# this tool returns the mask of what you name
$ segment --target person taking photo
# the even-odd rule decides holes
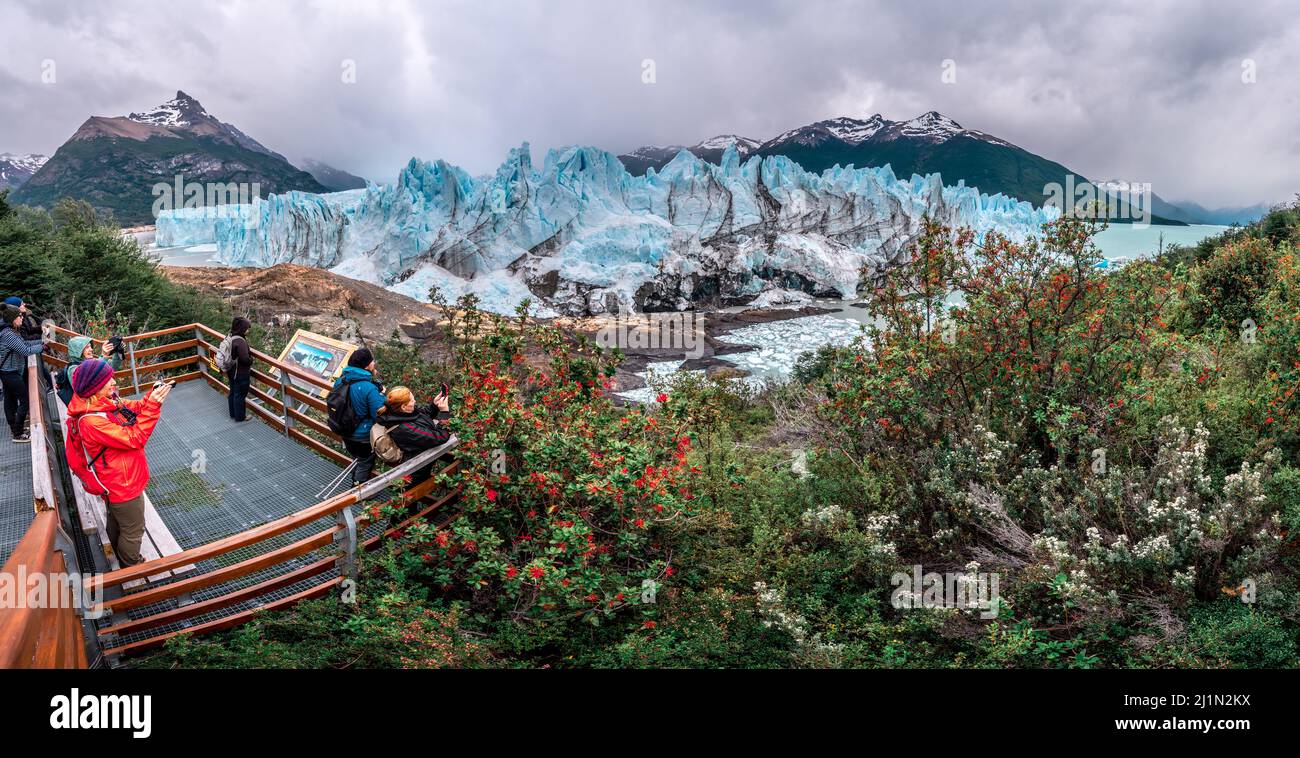
[[[35,339],[25,338],[20,331],[24,323],[24,314],[19,307],[7,301],[0,305],[0,384],[3,388],[5,417],[10,429],[12,441],[19,444],[31,442],[26,426],[29,409],[26,365],[28,356],[40,354],[44,348],[38,331]]]
[[[74,393],[71,380],[72,373],[83,361],[95,358],[94,339],[86,336],[76,336],[68,340],[68,364],[55,375],[58,387],[57,394],[67,407],[71,404]],[[105,341],[100,348],[101,357],[109,362],[114,372],[120,370],[122,360],[112,341]]]
[[[122,568],[134,565],[143,560],[140,550],[145,528],[145,508],[144,493],[150,474],[145,448],[159,421],[163,403],[172,388],[172,383],[159,383],[141,400],[127,400],[120,397],[110,364],[100,359],[88,359],[77,366],[72,375],[74,396],[69,408],[66,453],[70,467],[82,481],[89,493],[103,496],[106,502],[108,536]]]

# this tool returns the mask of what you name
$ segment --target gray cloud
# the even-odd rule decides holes
[[[644,144],[689,143],[725,131],[763,139],[804,123],[838,115],[911,117],[931,108],[1095,177],[1148,181],[1166,198],[1220,205],[1285,200],[1299,190],[1294,125],[1299,111],[1300,19],[1284,1],[1241,5],[1212,2],[1087,3],[1055,8],[1046,3],[821,2],[769,0],[754,2],[415,2],[199,2],[162,4],[140,0],[54,3],[4,0],[0,10],[0,151],[51,152],[90,115],[118,115],[151,107],[183,88],[216,114],[293,159],[311,156],[379,181],[390,181],[410,157],[446,159],[476,173],[494,170],[509,148],[528,139],[538,160],[546,148],[583,142],[619,152]],[[55,61],[57,83],[40,82],[42,60]],[[945,58],[956,62],[956,84],[939,79]],[[1242,83],[1244,59],[1255,61],[1257,84]],[[341,82],[343,61],[355,61],[356,84]],[[642,84],[644,59],[654,60],[657,82]]]

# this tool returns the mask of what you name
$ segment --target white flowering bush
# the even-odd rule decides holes
[[[1217,485],[1207,471],[1207,436],[1204,427],[1184,428],[1175,417],[1163,418],[1146,467],[1111,465],[1101,472],[1032,467],[1011,476],[987,450],[1000,448],[980,429],[957,459],[960,465],[934,484],[953,493],[957,514],[971,513],[971,527],[963,531],[965,549],[978,556],[996,556],[1001,564],[1023,568],[1021,580],[1043,584],[1072,609],[1120,611],[1123,596],[1138,593],[1163,597],[1176,602],[1220,597],[1247,578],[1266,575],[1276,561],[1282,539],[1281,516],[1264,491],[1278,454],[1269,453],[1256,463],[1246,462]]]

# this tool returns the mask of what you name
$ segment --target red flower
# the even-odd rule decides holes
[[[660,393],[656,398],[658,403],[665,403],[668,399],[668,395],[665,393]]]
[[[497,498],[497,493],[494,489],[488,488],[486,491],[487,498],[489,502],[495,502]]]
[[[508,567],[506,572],[507,578],[513,578],[517,576],[519,572],[517,568],[513,565]]]
[[[656,626],[656,622],[652,620],[648,620],[643,623],[643,628],[648,629],[654,629]]]
[[[540,579],[544,576],[545,572],[544,568],[540,566],[532,566],[529,570],[530,575],[535,579]]]

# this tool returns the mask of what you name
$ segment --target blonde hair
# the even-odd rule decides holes
[[[387,393],[384,407],[379,410],[380,413],[389,412],[398,412],[401,408],[414,399],[414,395],[410,389],[404,386],[399,385],[390,389]]]

